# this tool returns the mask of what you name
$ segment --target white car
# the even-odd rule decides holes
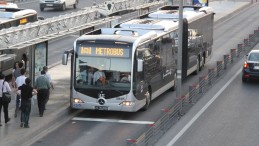
[[[43,11],[45,10],[43,9],[47,7],[54,8],[55,8],[63,10],[63,11],[66,10],[67,7],[72,6],[73,6],[74,10],[75,9],[77,8],[78,0],[40,0],[40,10]]]
[[[17,4],[13,3],[6,2],[4,1],[0,1],[0,8],[18,8]]]

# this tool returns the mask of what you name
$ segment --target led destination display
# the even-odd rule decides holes
[[[116,57],[129,58],[130,56],[130,52],[128,48],[112,48],[96,47],[80,47],[79,53],[80,55],[89,56],[94,56],[111,57]]]

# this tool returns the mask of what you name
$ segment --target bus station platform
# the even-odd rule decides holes
[[[16,118],[14,117],[15,107],[15,96],[16,95],[12,94],[12,100],[9,106],[9,116],[11,119],[11,121],[5,124],[4,119],[3,112],[1,113],[1,117],[2,125],[0,128],[0,146],[25,146],[30,145],[41,137],[47,134],[59,126],[68,121],[77,113],[81,110],[71,113],[69,109],[70,79],[70,65],[69,61],[67,66],[63,66],[62,64],[58,63],[54,65],[49,65],[49,74],[51,75],[54,86],[54,90],[51,90],[50,97],[45,110],[43,117],[40,117],[36,98],[34,99],[34,103],[32,106],[30,118],[30,128],[20,128],[20,112]],[[252,1],[246,2],[235,0],[228,1],[222,0],[224,1],[213,1],[209,3],[209,6],[213,8],[215,13],[215,23],[223,22],[223,21],[232,16],[240,10],[250,6],[252,3]],[[60,53],[60,61],[62,55]]]

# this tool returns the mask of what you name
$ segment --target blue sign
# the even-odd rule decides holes
[[[209,0],[193,0],[193,5],[196,6],[203,6],[201,7],[205,6],[209,6],[208,5]]]

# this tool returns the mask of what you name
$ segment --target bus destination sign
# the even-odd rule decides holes
[[[129,58],[130,56],[130,52],[128,48],[112,48],[96,47],[80,47],[79,52],[80,55],[92,56],[109,57],[116,57]]]

